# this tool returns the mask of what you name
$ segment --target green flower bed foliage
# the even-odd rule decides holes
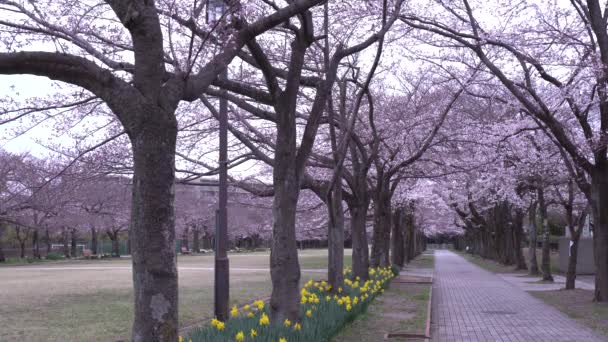
[[[199,328],[182,341],[191,342],[234,342],[254,341],[275,342],[319,342],[328,341],[346,325],[354,320],[357,316],[366,311],[368,306],[375,297],[383,293],[389,282],[395,275],[390,268],[370,269],[370,280],[362,282],[357,278],[351,278],[353,272],[349,269],[344,270],[345,280],[345,286],[332,293],[329,285],[324,282],[317,282],[309,281],[301,291],[300,321],[296,322],[287,321],[274,325],[270,324],[268,308],[263,301],[255,301],[253,305],[247,305],[239,310],[236,306],[232,308],[231,313],[232,318],[226,323],[214,320],[211,325]]]

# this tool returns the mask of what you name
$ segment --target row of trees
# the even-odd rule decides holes
[[[132,340],[176,340],[177,328],[176,218],[180,218],[176,184],[191,184],[218,171],[215,159],[220,98],[226,101],[229,115],[229,164],[234,184],[258,196],[271,198],[271,317],[273,321],[296,320],[299,310],[298,205],[316,206],[326,212],[330,283],[336,289],[342,282],[344,231],[351,231],[354,274],[366,279],[368,266],[399,264],[424,248],[424,241],[412,226],[423,227],[424,233],[464,233],[478,252],[520,264],[523,216],[531,205],[546,228],[547,207],[559,201],[568,215],[569,229],[576,233],[586,207],[593,218],[597,269],[596,300],[606,300],[608,289],[608,216],[606,160],[608,41],[605,14],[598,0],[546,4],[470,0],[424,3],[387,0],[380,2],[302,0],[274,1],[104,1],[90,3],[3,1],[0,12],[11,13],[2,21],[0,73],[40,75],[63,83],[52,97],[20,101],[16,95],[4,100],[3,124],[18,126],[17,135],[54,118],[54,128],[73,139],[72,145],[50,147],[78,164],[94,153],[107,175],[128,174],[132,187],[129,221],[136,301]],[[519,13],[499,20],[477,17],[477,13]],[[188,200],[198,211],[201,199]],[[367,223],[372,221],[370,242],[367,233]],[[309,189],[317,198],[303,195]]]

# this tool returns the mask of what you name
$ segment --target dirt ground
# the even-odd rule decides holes
[[[559,290],[553,291],[531,292],[529,293],[537,297],[554,306],[579,322],[592,328],[597,332],[608,338],[608,304],[593,302],[593,291],[589,290],[576,289],[574,290]]]
[[[0,341],[50,341],[115,341],[128,336],[132,320],[132,279],[130,258],[117,260],[78,261],[22,266],[0,266]],[[213,255],[180,256],[178,260],[179,280],[180,324],[186,326],[212,315],[213,301]],[[231,279],[230,301],[235,304],[270,296],[269,253],[230,254]],[[302,280],[326,278],[327,250],[306,250],[300,253]],[[350,250],[346,250],[345,264],[350,265]]]

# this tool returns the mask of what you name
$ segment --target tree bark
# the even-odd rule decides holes
[[[577,264],[578,250],[578,246],[580,238],[580,235],[576,236],[577,237],[572,236],[571,240],[572,242],[572,246],[570,246],[570,253],[568,261],[568,267],[566,275],[566,282],[565,289],[568,290],[575,289],[576,274]]]
[[[531,207],[529,213],[530,228],[529,235],[529,264],[530,262],[529,273],[531,275],[536,275],[540,274],[536,255],[537,237],[537,217],[536,213],[537,209],[537,203],[534,203]]]
[[[593,225],[594,254],[596,269],[595,285],[594,300],[600,302],[608,302],[608,167],[607,162],[604,162],[597,166],[595,172],[592,176],[592,184],[591,195],[592,199]]]
[[[95,227],[91,227],[91,248],[92,254],[97,255],[98,253],[98,233]]]
[[[541,222],[542,222],[543,235],[542,254],[541,267],[543,279],[545,281],[553,281],[553,278],[551,274],[550,251],[550,230],[548,224],[547,211],[547,207],[545,201],[544,195],[544,191],[541,187],[537,190],[538,196],[538,202]]]
[[[352,253],[352,263],[353,275],[365,280],[369,279],[369,250],[366,227],[367,215],[367,210],[369,205],[369,201],[366,203],[349,203],[349,209],[351,220]]]
[[[39,244],[39,232],[37,228],[33,229],[32,240],[32,252],[33,258],[40,259],[41,259],[40,249]]]
[[[391,258],[392,264],[400,267],[404,267],[405,257],[404,258],[405,251],[404,226],[405,221],[404,208],[397,208],[394,212],[391,239]]]
[[[296,210],[299,192],[299,181],[296,175],[294,149],[289,151],[279,146],[288,144],[277,142],[277,150],[275,156],[276,165],[274,171],[275,196],[273,206],[273,236],[270,261],[271,271],[271,276],[273,287],[270,304],[272,322],[282,322],[286,319],[296,321],[299,317],[299,289],[300,273],[295,232]],[[283,135],[279,132],[278,136]]]
[[[527,266],[524,254],[522,249],[523,235],[523,220],[524,214],[521,209],[515,209],[515,213],[513,221],[513,237],[515,253],[516,270],[527,270]]]
[[[189,230],[190,229],[186,228],[183,233],[182,236],[182,248],[185,247],[188,252],[190,250],[189,245]]]
[[[69,235],[67,227],[63,227],[62,232],[63,251],[65,258],[70,258],[69,238]]]
[[[343,278],[344,260],[344,215],[342,203],[342,184],[338,180],[335,184],[328,202],[328,213],[329,217],[328,230],[328,281],[334,291],[343,286],[344,276]]]
[[[133,342],[154,341],[176,341],[178,337],[178,297],[175,240],[174,205],[175,151],[177,131],[177,123],[174,115],[154,106],[149,113],[138,113],[147,120],[129,134],[132,146],[134,165],[133,187],[130,231],[135,305],[132,338]]]
[[[115,236],[112,240],[111,238],[112,246],[112,257],[120,257],[119,239],[118,238],[115,234]]]
[[[0,262],[5,262],[6,260],[6,258],[3,249],[4,242],[3,238],[5,229],[5,224],[2,222],[0,222]]]
[[[46,254],[47,256],[51,253],[52,249],[51,239],[49,229],[47,226],[45,229],[45,238],[46,250]]]
[[[199,227],[194,227],[193,230],[193,252],[196,253],[200,253],[200,232]]]
[[[390,247],[391,219],[392,214],[391,209],[391,196],[388,182],[381,180],[381,174],[378,178],[379,185],[378,185],[374,195],[374,224],[372,242],[372,251],[370,261],[371,267],[386,267],[390,265],[389,255]]]
[[[77,252],[77,231],[75,228],[71,230],[71,253],[72,257],[77,257],[78,253]]]

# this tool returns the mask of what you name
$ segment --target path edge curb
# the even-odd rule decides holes
[[[429,286],[429,299],[427,305],[427,312],[426,327],[425,332],[426,338],[423,340],[426,342],[430,342],[431,338],[431,329],[432,309],[433,287],[433,281]]]

